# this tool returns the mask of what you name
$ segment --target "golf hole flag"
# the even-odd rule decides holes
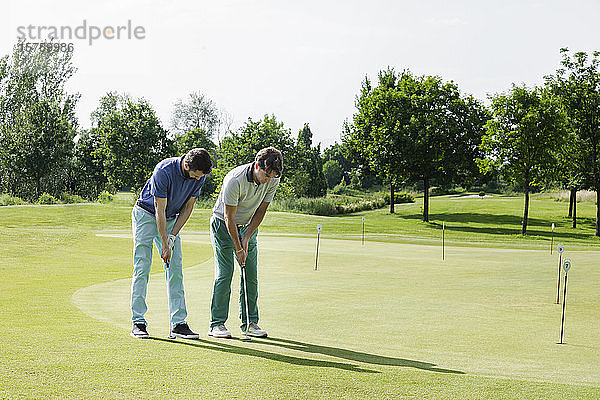
[[[571,262],[569,259],[565,259],[563,266],[564,272],[564,291],[563,295],[562,314],[561,321],[560,340],[559,344],[563,344],[564,329],[565,315],[566,302],[567,286],[568,271],[570,270],[571,266]]]

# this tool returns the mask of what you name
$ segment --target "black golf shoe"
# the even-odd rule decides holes
[[[188,339],[198,339],[199,335],[191,330],[187,324],[188,323],[183,323],[176,325],[171,331],[171,336],[176,337],[177,337]]]
[[[149,335],[147,331],[146,325],[142,323],[136,323],[134,325],[130,335],[135,338],[149,338]]]

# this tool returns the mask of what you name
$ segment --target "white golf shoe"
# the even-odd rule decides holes
[[[224,324],[222,324],[210,328],[207,335],[212,336],[218,338],[230,338],[232,337],[231,333],[227,330]]]
[[[266,337],[268,336],[266,331],[261,329],[257,324],[256,322],[250,322],[248,332],[247,330],[247,334],[248,336],[257,337]]]

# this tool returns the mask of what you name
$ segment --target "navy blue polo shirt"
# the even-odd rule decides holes
[[[158,163],[155,168],[152,175],[145,185],[141,192],[136,204],[150,213],[155,214],[154,197],[163,198],[167,198],[166,215],[166,219],[174,218],[191,197],[198,197],[205,180],[206,176],[204,176],[200,179],[188,178],[184,177],[181,167],[182,160],[186,156],[168,158]]]

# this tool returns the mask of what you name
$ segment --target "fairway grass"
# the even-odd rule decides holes
[[[600,306],[600,248],[594,238],[587,238],[589,226],[573,233],[565,225],[558,228],[574,266],[569,274],[565,344],[559,345],[561,306],[556,303],[557,256],[549,254],[549,240],[542,234],[529,238],[485,232],[497,226],[494,222],[451,221],[451,207],[469,207],[472,215],[483,215],[482,210],[440,199],[431,216],[443,215],[461,229],[447,231],[450,245],[442,262],[436,225],[420,223],[408,207],[394,217],[380,210],[343,217],[319,217],[269,212],[259,236],[260,325],[269,331],[271,338],[248,341],[208,339],[209,306],[213,274],[212,249],[206,232],[209,211],[196,210],[183,236],[186,295],[190,326],[201,334],[200,341],[168,340],[168,315],[163,273],[156,252],[148,292],[150,341],[130,338],[129,292],[132,248],[128,207],[111,205],[14,207],[0,207],[0,229],[4,251],[0,266],[1,321],[4,331],[0,368],[0,398],[389,398],[574,398],[600,398],[600,328],[597,317]],[[235,336],[240,337],[237,301],[239,275],[236,270],[228,326]],[[312,235],[317,222],[324,224],[318,271],[314,271],[315,239]],[[362,247],[356,228],[361,215],[367,215],[368,242]],[[491,215],[511,215],[490,205]],[[540,226],[547,222],[546,212],[540,206]],[[513,229],[513,220],[507,217],[506,229]],[[538,201],[551,207],[561,203]],[[587,219],[583,206],[577,211]]]

